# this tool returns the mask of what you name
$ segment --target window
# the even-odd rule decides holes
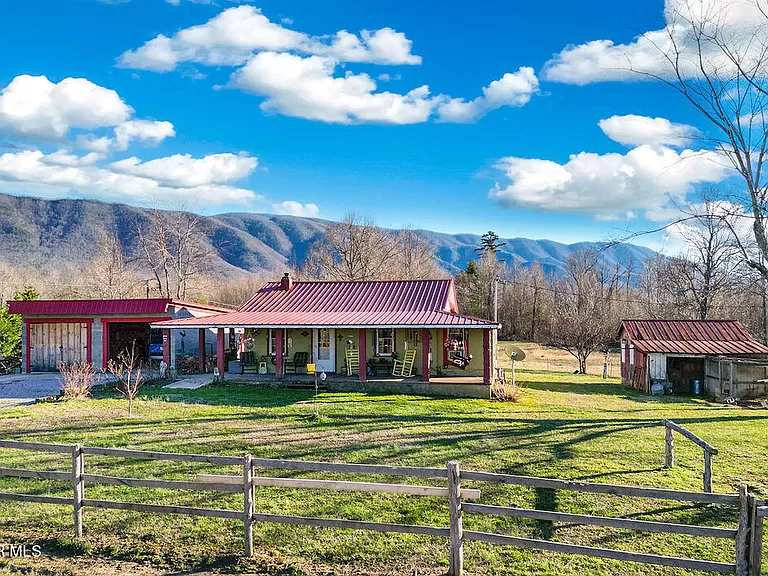
[[[390,328],[381,328],[376,330],[376,354],[380,356],[389,356],[393,354],[394,350],[394,329]]]
[[[269,329],[268,332],[269,343],[268,346],[268,354],[271,356],[276,356],[276,341],[277,329]],[[286,340],[284,334],[283,341],[283,356],[287,356],[287,345]]]
[[[452,344],[455,340],[457,344],[456,349],[450,348],[447,355],[449,361],[456,357],[462,357],[467,358],[469,354],[469,350],[468,329],[448,329],[448,339]]]

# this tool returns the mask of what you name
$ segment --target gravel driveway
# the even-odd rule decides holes
[[[61,388],[57,373],[53,373],[0,375],[0,408],[22,404],[32,403],[35,399],[58,395]]]

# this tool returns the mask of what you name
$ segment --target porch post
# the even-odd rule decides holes
[[[491,369],[492,359],[490,347],[490,329],[485,328],[483,331],[483,384],[491,384]]]
[[[219,373],[219,378],[224,380],[225,366],[224,343],[225,340],[224,335],[224,328],[217,328],[217,343],[216,347],[217,361],[217,366]]]
[[[278,378],[282,378],[283,372],[283,329],[276,329],[276,375]]]
[[[429,382],[430,376],[429,372],[430,368],[430,329],[422,329],[422,382]]]
[[[171,350],[171,333],[170,329],[162,329],[162,355],[163,361],[166,365],[168,370],[172,367],[170,366]]]
[[[366,331],[363,327],[359,331],[359,382],[367,382],[367,369],[366,354],[367,348]]]
[[[198,332],[198,368],[199,372],[204,373],[206,364],[206,328],[200,328]]]

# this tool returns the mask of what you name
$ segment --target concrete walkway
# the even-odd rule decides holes
[[[164,386],[163,389],[178,389],[193,390],[201,388],[213,382],[213,374],[195,374],[193,375],[183,375],[178,377],[177,380]]]

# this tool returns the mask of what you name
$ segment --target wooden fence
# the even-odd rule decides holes
[[[685,428],[674,422],[664,418],[662,421],[665,427],[665,466],[671,468],[675,466],[674,443],[674,439],[673,432],[676,431],[702,448],[704,456],[703,487],[704,492],[712,493],[712,456],[717,455],[718,450],[702,439]]]
[[[746,576],[756,576],[760,573],[763,519],[768,513],[768,507],[740,485],[739,494],[721,494],[570,481],[545,478],[461,470],[459,462],[449,462],[445,468],[412,467],[267,459],[251,457],[188,454],[0,440],[0,448],[72,454],[72,467],[69,472],[0,468],[0,476],[67,481],[72,483],[73,497],[66,497],[0,492],[0,499],[73,506],[75,536],[83,535],[83,509],[89,507],[166,514],[181,514],[235,519],[243,521],[245,554],[253,555],[253,523],[261,522],[427,535],[447,539],[450,547],[450,576],[463,575],[463,545],[467,540],[572,554]],[[468,502],[481,498],[480,490],[462,486],[463,481],[499,484],[736,507],[739,512],[739,525],[729,528],[671,523],[490,505]],[[468,530],[463,529],[464,514],[480,514],[524,518],[567,523],[735,540],[736,556],[733,563],[634,552]],[[440,497],[448,500],[448,526],[409,525],[378,522],[259,513],[255,509],[255,488],[264,486],[312,490],[332,490]],[[85,473],[85,455],[177,461],[242,467],[242,475],[197,474],[195,481],[126,478]],[[243,493],[243,506],[241,510],[172,506],[86,498],[86,483],[134,487]],[[255,475],[255,468],[437,479],[446,481],[446,487],[391,483],[264,477]]]

